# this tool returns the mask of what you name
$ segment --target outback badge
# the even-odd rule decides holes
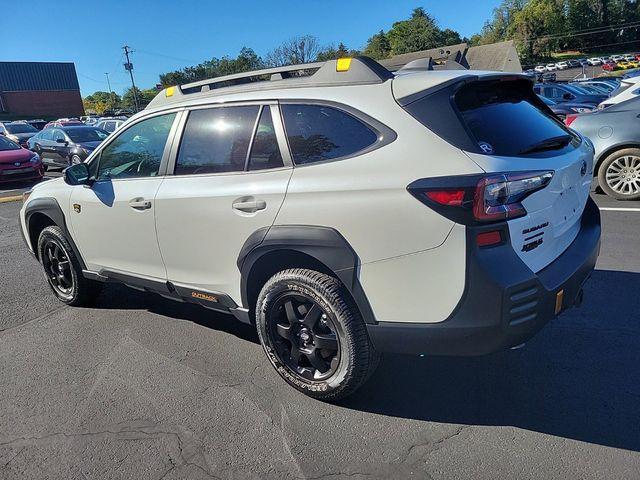
[[[79,204],[73,204],[73,208],[76,213],[81,213],[81,205]]]

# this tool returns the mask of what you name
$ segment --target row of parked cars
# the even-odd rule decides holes
[[[639,126],[640,110],[640,75],[625,78],[615,79],[608,77],[592,79],[586,81],[562,83],[556,82],[541,83],[534,86],[534,90],[556,115],[568,126],[590,139],[595,149],[596,167],[594,171],[594,185],[608,195],[619,200],[640,200],[640,130]]]
[[[95,148],[111,133],[121,126],[127,118],[123,116],[117,117],[83,117],[84,122],[77,118],[61,118],[48,122],[44,120],[23,120],[7,122],[0,122],[0,182],[14,181],[41,180],[48,168],[63,168],[84,161]]]
[[[625,69],[640,68],[640,53],[628,53],[626,54],[614,55],[610,56],[573,59],[537,66],[531,70],[537,73],[554,72],[560,70],[566,70],[572,68],[579,68],[583,66],[602,66],[603,70],[610,71]]]

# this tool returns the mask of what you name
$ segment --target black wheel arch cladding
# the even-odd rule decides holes
[[[25,208],[25,223],[27,227],[31,242],[33,251],[37,258],[37,252],[34,246],[34,240],[37,244],[37,238],[33,239],[33,232],[31,230],[31,220],[35,214],[41,214],[50,219],[53,225],[56,225],[61,228],[79,262],[82,269],[87,269],[84,261],[78,249],[69,232],[64,214],[56,199],[51,197],[43,197],[30,200]]]
[[[360,261],[355,251],[344,237],[336,230],[330,227],[301,225],[280,225],[258,229],[249,236],[241,248],[237,262],[241,275],[241,294],[243,306],[251,309],[249,294],[252,271],[255,265],[266,255],[280,252],[284,255],[294,252],[310,257],[322,265],[342,282],[350,293],[360,311],[365,323],[372,324],[376,323],[371,307],[361,286],[358,277]]]

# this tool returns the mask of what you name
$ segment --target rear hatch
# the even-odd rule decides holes
[[[448,141],[463,150],[481,168],[489,174],[509,174],[514,178],[525,178],[546,172],[553,172],[551,179],[545,187],[535,191],[519,201],[526,211],[526,215],[507,220],[511,244],[524,263],[534,272],[538,272],[563,253],[576,237],[580,228],[580,220],[588,198],[593,172],[593,149],[589,141],[585,140],[562,124],[535,94],[530,81],[520,76],[493,75],[468,78],[456,85],[447,86],[443,91],[434,92],[403,106],[415,117]],[[439,118],[447,124],[444,130]],[[441,114],[446,107],[452,110]]]

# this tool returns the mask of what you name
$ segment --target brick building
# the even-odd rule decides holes
[[[42,62],[0,62],[0,119],[77,117],[84,114],[84,110],[74,63]]]

